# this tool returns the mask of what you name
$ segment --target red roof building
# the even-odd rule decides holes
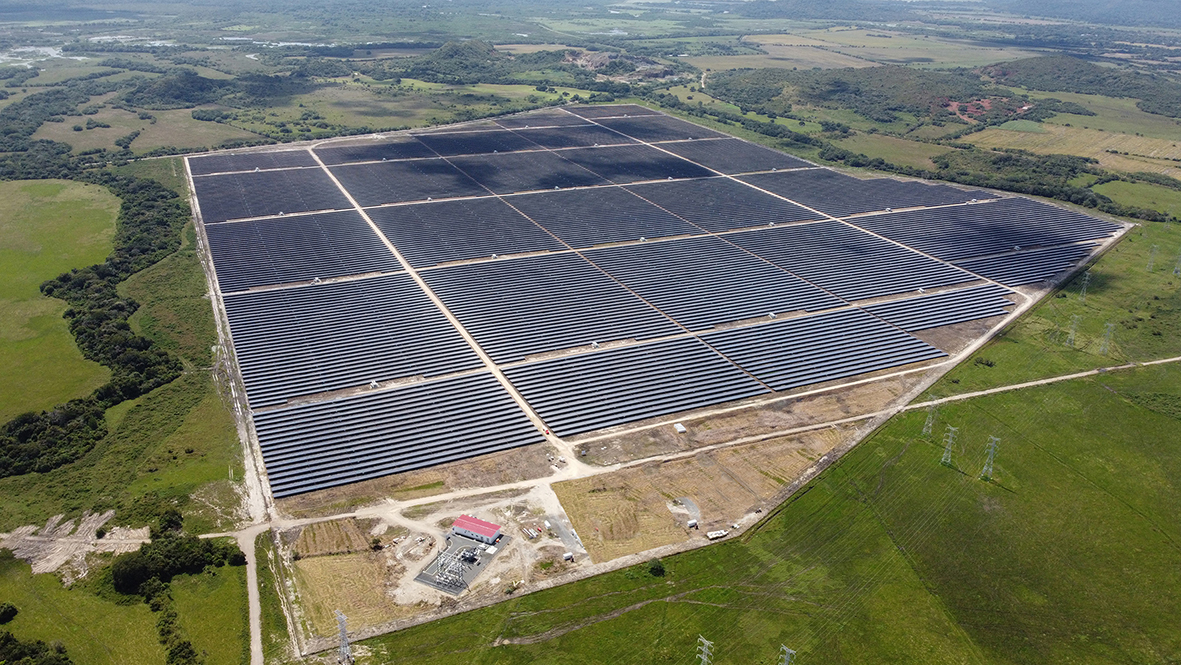
[[[501,526],[466,515],[461,515],[453,522],[452,533],[490,544],[495,543],[501,534]]]

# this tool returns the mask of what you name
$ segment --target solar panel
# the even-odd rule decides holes
[[[515,402],[489,373],[478,374],[409,385],[390,390],[257,413],[253,417],[271,489],[275,497],[290,496],[543,442],[543,438]]]
[[[678,333],[682,330],[576,254],[558,254],[448,267],[424,271],[420,274],[483,349],[498,363],[522,360],[528,355],[616,340],[653,338]]]
[[[483,366],[479,358],[415,282],[403,273],[376,278],[223,296],[238,360],[251,407],[278,404],[297,396],[366,385],[370,382],[417,376],[435,376]]]
[[[597,123],[630,137],[646,142],[680,141],[695,139],[722,137],[726,135],[686,121],[663,115],[620,118],[608,118],[596,120]]]
[[[935,185],[911,181],[901,181],[888,178],[860,179],[838,173],[828,169],[805,169],[739,176],[741,180],[809,207],[837,217],[896,208],[964,203],[974,199],[994,198],[992,194],[980,191],[965,191],[943,185]]]
[[[588,147],[600,145],[609,145],[632,144],[634,140],[605,128],[594,125],[533,129],[517,129],[517,133],[531,141],[546,148],[553,149],[576,147]]]
[[[426,159],[349,165],[333,167],[332,171],[351,195],[364,207],[392,203],[470,196],[485,196],[490,193],[469,177],[442,159]]]
[[[401,269],[400,264],[378,236],[355,210],[331,213],[303,215],[233,223],[207,225],[206,231],[220,289],[225,292],[239,291],[253,287]]]
[[[193,179],[203,221],[209,223],[237,219],[277,215],[281,213],[290,213],[351,208],[351,204],[322,169],[294,169],[205,176]]]
[[[555,433],[566,436],[672,413],[767,393],[767,389],[696,339],[679,339],[589,353],[514,367],[505,371],[507,377]]]
[[[661,144],[660,147],[706,167],[725,174],[734,174],[807,167],[815,166],[801,159],[738,139],[719,139],[706,141],[692,141]]]
[[[716,175],[708,170],[673,155],[669,155],[651,147],[639,145],[579,148],[560,151],[561,156],[617,184],[624,184],[642,181],[708,177]]]
[[[586,186],[604,185],[609,183],[593,173],[551,152],[525,152],[459,157],[454,157],[448,161],[485,187],[498,194]]]
[[[1055,247],[982,258],[960,261],[956,265],[1009,286],[1016,286],[1048,280],[1075,267],[1092,252],[1096,245],[1091,243]]]
[[[775,390],[780,391],[834,380],[945,356],[943,352],[860,310],[853,309],[804,317],[744,328],[739,328],[702,335],[701,339]]]
[[[537,150],[538,146],[522,136],[507,130],[491,130],[489,131],[455,132],[428,134],[416,134],[415,138],[440,155],[447,156],[478,154],[524,150]]]
[[[800,310],[816,311],[841,306],[844,302],[717,237],[699,237],[653,243],[606,248],[586,252],[584,256],[657,308],[690,330],[704,330],[721,323]]]
[[[203,156],[188,157],[190,173],[195,176],[217,173],[262,170],[297,167],[315,167],[319,165],[308,151],[296,150],[218,154]]]
[[[700,229],[620,188],[605,187],[505,197],[504,200],[572,247],[588,247],[599,244],[678,235],[702,233]]]
[[[865,311],[908,332],[955,324],[973,320],[1007,315],[1014,303],[1004,297],[1012,292],[1008,289],[992,284],[862,307]]]
[[[498,198],[486,198],[436,202],[376,208],[368,211],[369,216],[409,263],[417,269],[445,262],[488,257],[495,254],[507,254],[566,249],[566,246]]]
[[[839,222],[830,221],[733,233],[726,236],[729,241],[848,301],[877,297],[925,288],[933,288],[974,281],[974,276]]]
[[[435,153],[419,141],[412,139],[402,139],[373,143],[334,145],[316,148],[315,152],[326,165],[335,165],[347,163],[434,157]]]
[[[713,233],[754,226],[822,219],[823,215],[770,195],[729,178],[712,178],[658,183],[630,185],[625,188],[660,207]]]
[[[505,128],[512,129],[538,127],[576,126],[589,126],[588,121],[577,116],[558,110],[545,110],[532,113],[496,118],[494,123]]]
[[[1022,198],[1011,198],[991,202],[985,205],[969,205],[927,210],[908,211],[859,218],[850,221],[858,226],[949,261],[1010,251],[1016,248],[1031,248],[1102,238],[1119,231],[1119,225],[1056,206]]]
[[[571,106],[565,107],[566,110],[581,117],[593,119],[600,118],[645,115],[659,115],[659,112],[642,106],[629,104],[621,105],[585,106]]]

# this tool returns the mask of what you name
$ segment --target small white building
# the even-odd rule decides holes
[[[501,537],[501,526],[466,515],[462,515],[455,520],[452,526],[452,533],[462,536],[484,543],[493,544]]]

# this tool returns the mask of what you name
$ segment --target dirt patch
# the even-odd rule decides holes
[[[930,345],[945,351],[952,355],[958,353],[987,333],[994,326],[1002,321],[1005,317],[992,317],[910,333]]]
[[[384,552],[362,552],[350,554],[316,557],[292,562],[307,633],[323,637],[332,635],[338,630],[333,611],[340,609],[347,614],[350,628],[360,628],[413,614],[413,609],[400,606],[387,594],[387,589],[397,582],[405,568],[399,565],[389,565]]]
[[[295,552],[301,557],[308,557],[359,552],[369,548],[369,539],[355,519],[349,519],[315,523],[302,528],[294,546]]]
[[[833,428],[707,452],[674,461],[650,463],[602,475],[554,484],[555,490],[593,560],[599,562],[703,536],[707,530],[728,527],[745,516],[770,507],[765,503],[828,451],[857,433],[853,426]],[[699,531],[687,529],[690,511],[676,509],[688,499],[699,513]]]
[[[115,515],[113,510],[100,514],[85,514],[79,521],[63,519],[62,515],[51,517],[43,528],[32,525],[21,527],[7,534],[0,534],[0,549],[9,549],[18,558],[30,563],[33,574],[58,573],[67,586],[76,580],[85,577],[89,570],[87,561],[90,554],[104,552],[117,554],[136,550],[148,540],[148,528],[132,529],[117,527],[104,531],[104,537],[98,538],[98,530]]]
[[[388,497],[406,500],[463,489],[508,484],[547,476],[553,471],[547,456],[557,454],[549,444],[536,444],[512,450],[426,469],[397,474],[377,479],[276,500],[276,509],[285,517],[302,518],[334,515]]]

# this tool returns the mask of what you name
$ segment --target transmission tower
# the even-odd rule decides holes
[[[1074,315],[1072,318],[1070,331],[1066,341],[1066,346],[1070,347],[1074,347],[1076,342],[1078,326],[1080,319],[1080,315]]]
[[[1173,271],[1173,275],[1181,275],[1181,254],[1179,254],[1175,265]]]
[[[348,637],[346,624],[347,618],[340,610],[336,610],[335,614],[339,627],[339,640],[338,663],[343,664],[352,664],[354,660],[352,655]]]
[[[1109,352],[1113,338],[1115,328],[1115,324],[1108,322],[1105,325],[1104,337],[1101,344],[1099,351],[1101,355],[1105,355]]]
[[[1147,272],[1152,272],[1154,268],[1154,263],[1159,247],[1159,246],[1154,244],[1151,248],[1150,255],[1147,267]]]
[[[712,665],[712,651],[713,643],[701,636],[699,634],[697,650],[697,658],[701,665]]]
[[[944,466],[952,467],[952,451],[957,433],[959,428],[948,425],[946,428],[944,438],[944,449],[941,461]]]
[[[988,443],[988,455],[981,477],[984,480],[991,480],[993,475],[995,455],[999,442],[999,438],[995,436],[990,436]]]
[[[1087,290],[1092,277],[1091,271],[1089,269],[1084,273],[1079,296],[1080,302],[1085,302],[1086,300]]]
[[[790,665],[794,659],[796,652],[784,645],[781,645],[781,650],[778,665]]]
[[[932,434],[934,425],[936,420],[936,415],[937,411],[935,405],[929,406],[927,416],[922,431],[923,436],[928,436]]]

